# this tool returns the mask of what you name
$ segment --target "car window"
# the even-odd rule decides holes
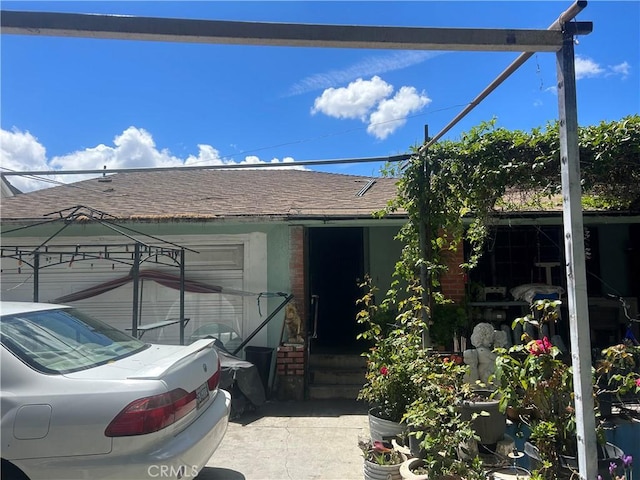
[[[25,362],[40,371],[47,373],[67,373],[87,369],[123,358],[146,348],[146,344],[105,323],[90,317],[75,309],[59,309],[2,316],[0,322],[0,337],[2,344]]]

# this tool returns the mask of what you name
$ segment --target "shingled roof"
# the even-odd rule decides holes
[[[49,213],[80,205],[104,212],[123,220],[162,220],[253,219],[353,218],[371,218],[372,212],[382,209],[396,194],[396,179],[346,175],[294,169],[216,170],[176,170],[167,171],[128,172],[27,193],[3,199],[0,211],[2,221],[30,221],[43,219]]]

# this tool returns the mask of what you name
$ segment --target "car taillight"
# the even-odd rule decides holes
[[[218,357],[217,367],[216,372],[209,378],[207,382],[209,391],[213,391],[216,390],[219,384],[220,380],[221,373],[220,364],[220,360]]]
[[[158,431],[172,424],[196,408],[196,391],[189,393],[182,389],[175,389],[170,392],[140,399],[133,401],[114,418],[105,431],[106,437],[113,437],[141,435]]]

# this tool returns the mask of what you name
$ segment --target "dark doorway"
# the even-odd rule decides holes
[[[355,302],[362,295],[358,285],[363,278],[364,272],[364,252],[363,229],[350,227],[309,228],[309,256],[310,294],[319,296],[317,326],[317,336],[312,342],[311,348],[314,353],[348,353],[352,351],[358,351],[356,314],[360,307]]]
[[[640,224],[631,224],[629,228],[630,241],[627,249],[629,261],[629,296],[640,297]]]

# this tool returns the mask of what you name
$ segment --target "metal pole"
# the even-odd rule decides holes
[[[419,149],[418,154],[435,143],[491,93],[505,80],[523,64],[537,52],[524,52],[517,57],[503,72],[472,101],[448,124],[438,133]],[[587,0],[578,0],[559,16],[559,18],[550,25],[546,30],[557,30],[561,28],[564,23],[572,19],[582,10],[587,6]]]
[[[152,172],[159,172],[180,170],[181,171],[190,171],[217,170],[275,168],[290,168],[293,166],[306,166],[342,164],[377,163],[400,162],[411,158],[413,154],[400,154],[390,156],[317,160],[304,160],[284,163],[246,164],[202,165],[194,165],[175,167],[147,167],[99,169],[56,170],[40,171],[36,170],[30,171],[8,172],[0,171],[0,177],[35,175],[43,176],[81,174]],[[249,150],[240,153],[247,154],[255,150]]]
[[[180,250],[180,345],[184,345],[184,340],[185,320],[184,316],[185,308],[185,252],[184,248]]]
[[[235,355],[243,349],[253,338],[259,331],[271,321],[280,310],[294,298],[294,294],[288,294],[281,303],[253,332],[236,347],[232,353],[232,355]]]
[[[431,263],[431,225],[429,219],[430,179],[430,174],[428,160],[426,157],[426,149],[422,150],[423,162],[420,169],[420,181],[421,185],[420,198],[420,216],[418,220],[420,257],[422,261],[420,267],[420,280],[422,288],[422,318],[426,327],[423,331],[422,340],[423,348],[431,347],[431,341],[428,327],[432,317],[431,292],[431,273],[427,267],[427,262]],[[425,142],[428,141],[428,125],[425,125]]]
[[[581,203],[581,190],[579,158],[577,108],[574,58],[574,41],[573,34],[565,32],[563,48],[557,53],[558,99],[559,108],[561,171],[563,202],[563,214],[569,320],[574,385],[579,475],[582,480],[594,480],[597,475],[597,442],[595,430],[595,423],[589,317],[584,244],[584,232]]]
[[[139,283],[139,276],[140,254],[140,244],[135,242],[134,251],[134,263],[131,272],[133,283],[133,300],[132,323],[132,336],[138,339],[138,325]]]
[[[39,251],[34,251],[33,278],[33,302],[39,302],[39,278],[40,258]]]

